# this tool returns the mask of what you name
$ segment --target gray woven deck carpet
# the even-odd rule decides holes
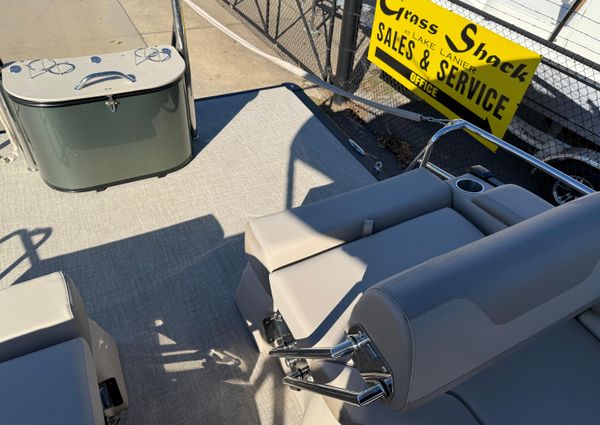
[[[295,424],[301,422],[301,413],[293,394],[279,383],[283,374],[275,362],[257,353],[232,300],[244,266],[243,231],[246,219],[309,202],[374,182],[373,177],[353,158],[293,92],[284,87],[199,101],[197,105],[201,142],[195,144],[196,156],[188,166],[163,178],[153,178],[110,188],[103,192],[72,194],[58,192],[47,187],[36,173],[27,172],[22,158],[10,164],[0,164],[0,287],[60,270],[70,275],[82,293],[90,315],[118,341],[131,404],[123,423],[132,425],[171,424]]]

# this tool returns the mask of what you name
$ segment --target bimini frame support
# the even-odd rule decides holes
[[[525,161],[534,167],[542,171],[569,187],[583,195],[594,193],[594,190],[585,185],[568,175],[529,154],[482,129],[464,120],[453,120],[448,122],[446,126],[437,131],[430,139],[425,147],[421,152],[411,163],[407,168],[407,171],[419,167],[424,168],[428,167],[429,161],[434,147],[441,138],[447,134],[457,130],[466,130],[476,134],[503,150]]]
[[[171,43],[173,46],[183,58],[185,63],[185,68],[184,79],[186,88],[190,123],[190,130],[192,139],[196,139],[198,135],[197,132],[197,126],[195,104],[192,87],[191,69],[187,44],[186,31],[184,18],[180,0],[171,0],[173,19],[172,38]]]

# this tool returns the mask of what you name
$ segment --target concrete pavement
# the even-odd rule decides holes
[[[70,57],[127,50],[133,48],[170,42],[172,21],[170,0],[2,0],[0,7],[0,56],[3,60]],[[192,70],[194,93],[196,97],[215,95],[290,82],[301,83],[296,77],[252,53],[220,32],[184,5],[188,40]],[[267,51],[270,49],[214,0],[196,0],[197,4],[231,29]]]

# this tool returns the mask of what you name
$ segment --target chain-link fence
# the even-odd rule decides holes
[[[600,25],[589,5],[599,0],[582,1],[538,0],[531,2],[521,0],[433,0],[433,2],[542,55],[543,59],[504,139],[596,189],[600,189]],[[284,58],[348,90],[368,99],[428,115],[442,117],[434,109],[367,60],[367,55],[376,0],[218,0]],[[500,180],[517,183],[533,190],[550,200],[568,200],[571,194],[558,184],[524,163],[502,152],[493,153],[464,132],[449,135],[434,151],[431,161],[452,174],[461,174],[472,165],[480,164],[493,171]],[[358,121],[371,131],[382,147],[394,153],[402,170],[424,146],[432,134],[439,128],[439,124],[411,122],[353,102],[343,104],[348,116]],[[594,3],[599,15],[600,7]]]

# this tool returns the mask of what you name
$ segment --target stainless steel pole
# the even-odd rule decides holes
[[[188,99],[188,109],[190,121],[190,129],[193,140],[198,137],[197,128],[195,104],[192,88],[191,68],[189,58],[187,44],[185,24],[182,7],[179,0],[171,0],[173,16],[172,44],[182,57],[184,59],[186,67],[184,77]]]
[[[333,347],[322,348],[316,347],[299,348],[293,347],[283,347],[270,350],[269,356],[274,357],[282,357],[308,359],[338,359],[359,350],[363,346],[371,342],[367,335],[348,335],[345,340]]]
[[[32,153],[29,148],[28,140],[20,124],[10,109],[9,105],[9,101],[5,92],[2,86],[2,79],[0,73],[0,120],[3,124],[11,142],[22,152],[27,164],[28,169],[31,171],[36,171],[37,167]]]

